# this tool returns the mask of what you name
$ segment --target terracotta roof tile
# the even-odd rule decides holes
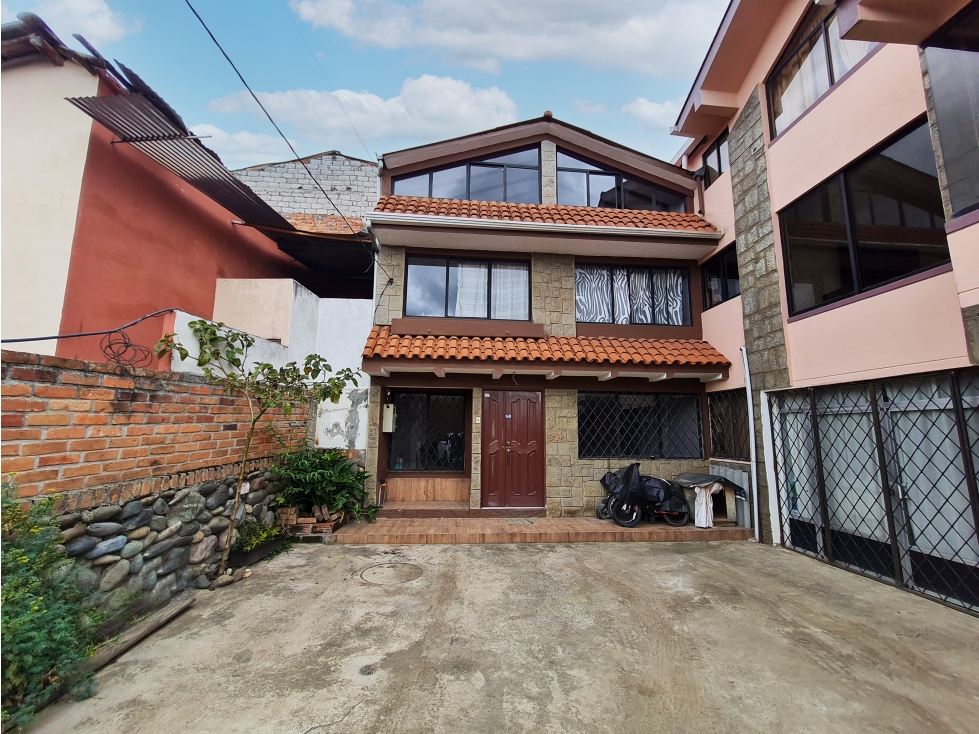
[[[346,217],[346,223],[342,217],[334,215],[326,215],[295,213],[283,214],[285,219],[297,229],[301,231],[328,234],[354,234],[364,230],[363,219],[354,217]],[[353,233],[347,223],[357,230]]]
[[[379,212],[442,216],[509,221],[533,222],[674,230],[702,232],[717,232],[711,224],[698,215],[694,214],[558,205],[538,205],[396,196],[383,196],[374,210]]]
[[[362,356],[366,358],[526,361],[557,361],[618,364],[725,367],[732,363],[706,341],[602,337],[570,337],[520,338],[393,335],[389,326],[373,326]]]

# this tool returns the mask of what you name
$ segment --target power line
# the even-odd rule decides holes
[[[343,213],[310,170],[303,159],[299,156],[292,144],[284,134],[243,76],[189,0],[184,0],[187,6],[195,16],[216,46],[232,68],[246,89],[298,161],[327,200],[341,217],[346,225],[371,256],[372,262],[390,279],[390,275],[377,260],[373,248],[373,242],[368,246],[361,237],[359,232],[355,231]]]
[[[333,86],[312,50],[298,22],[287,4],[286,0],[282,0],[283,6],[296,28],[314,62],[330,89],[340,108],[368,156],[376,162],[377,160],[375,155],[371,154],[363,139],[359,133],[342,103]]]

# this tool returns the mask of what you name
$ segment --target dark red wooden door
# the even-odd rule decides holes
[[[543,507],[545,503],[545,478],[542,394],[538,392],[486,391],[483,398],[482,421],[483,443],[482,458],[482,506],[487,507]]]

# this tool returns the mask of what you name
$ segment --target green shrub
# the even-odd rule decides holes
[[[54,499],[47,499],[24,509],[16,498],[11,484],[4,481],[2,488],[2,624],[2,717],[5,725],[23,725],[32,719],[37,709],[44,705],[50,695],[78,676],[83,661],[94,649],[95,623],[84,615],[84,593],[75,584],[66,567],[73,565],[60,548],[60,530],[53,516]],[[76,687],[84,687],[89,680],[82,680]]]
[[[367,477],[342,449],[332,449],[321,451],[308,447],[294,453],[284,455],[272,471],[277,479],[285,484],[276,498],[276,506],[295,507],[308,513],[314,505],[326,508],[331,514],[342,510],[359,520],[363,516],[370,521],[374,520],[377,507],[363,505],[369,494],[363,489]]]
[[[251,518],[246,520],[238,531],[237,537],[232,547],[233,551],[249,552],[262,545],[284,536],[285,532],[283,528],[277,525],[265,526]]]

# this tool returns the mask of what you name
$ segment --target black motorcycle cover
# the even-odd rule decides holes
[[[640,466],[638,462],[626,466],[616,472],[609,472],[602,478],[601,483],[608,492],[619,501],[632,505],[639,504],[645,504],[645,494],[641,485],[640,476]]]

